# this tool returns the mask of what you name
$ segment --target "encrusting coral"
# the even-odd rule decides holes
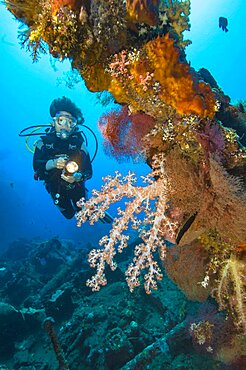
[[[151,26],[152,26],[156,25],[158,21],[159,11],[159,5],[160,1],[158,0],[127,0],[126,3],[128,16],[129,20],[130,20],[136,23],[145,23]]]
[[[190,68],[188,63],[179,61],[180,50],[174,45],[174,40],[172,40],[168,34],[161,38],[159,36],[154,40],[147,43],[142,49],[135,52],[131,52],[122,51],[119,55],[115,55],[109,65],[108,70],[112,77],[108,89],[113,95],[118,102],[129,104],[134,111],[142,111],[155,117],[163,116],[170,105],[179,115],[192,114],[196,114],[202,117],[213,117],[216,110],[215,98],[214,94],[209,86],[203,82],[198,82],[194,76],[190,73]]]
[[[22,42],[31,52],[35,61],[41,52],[49,51],[55,58],[71,60],[73,69],[78,71],[90,92],[109,91],[116,102],[122,105],[122,109],[107,113],[100,121],[100,127],[105,138],[107,151],[118,158],[143,158],[153,170],[145,179],[145,186],[136,185],[134,175],[108,177],[101,191],[95,191],[88,202],[81,200],[80,204],[82,208],[77,217],[79,225],[89,219],[93,223],[102,217],[109,206],[125,197],[129,199],[124,210],[119,210],[109,235],[101,240],[101,249],[91,251],[90,258],[92,266],[97,268],[96,275],[88,283],[95,291],[107,282],[104,273],[105,263],[115,268],[114,258],[118,244],[119,251],[126,247],[128,238],[123,233],[129,225],[139,230],[142,241],[136,248],[134,261],[127,270],[127,281],[131,290],[140,283],[142,270],[145,274],[145,288],[148,293],[157,287],[156,281],[162,277],[161,269],[154,257],[158,248],[162,262],[166,254],[175,252],[178,260],[172,264],[172,258],[167,257],[168,273],[190,298],[202,300],[213,293],[221,308],[226,308],[240,330],[245,330],[245,316],[244,283],[242,279],[244,261],[242,251],[246,244],[246,151],[242,144],[245,113],[243,104],[234,107],[208,71],[202,69],[197,73],[186,61],[185,48],[190,42],[183,39],[183,32],[189,29],[190,1],[168,0],[163,1],[135,0],[34,0],[5,0],[6,6],[24,26],[21,36]],[[202,257],[202,261],[192,260],[193,268],[189,275],[192,285],[185,278],[182,283],[182,272],[189,268],[189,255],[193,249]],[[228,128],[231,122],[242,134],[240,140],[235,130]],[[167,249],[167,238],[177,245]]]
[[[176,39],[179,46],[184,47],[190,44],[190,40],[183,40],[183,32],[186,30],[190,30],[189,16],[190,14],[190,0],[179,1],[175,0],[164,0],[161,5],[160,10],[164,9],[163,10],[166,14],[167,18],[169,22],[172,26],[171,31],[174,38]]]

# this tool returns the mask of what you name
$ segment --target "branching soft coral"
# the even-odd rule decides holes
[[[246,270],[245,265],[245,261],[237,259],[234,255],[225,262],[220,274],[218,286],[215,293],[216,298],[218,301],[221,309],[227,309],[231,312],[234,317],[235,321],[240,328],[246,333],[246,303],[245,290],[246,286],[245,281],[245,276]]]
[[[131,292],[135,287],[140,285],[140,273],[147,268],[147,272],[144,276],[145,283],[144,284],[146,292],[150,293],[152,289],[157,289],[156,280],[162,279],[162,274],[160,268],[155,260],[153,254],[158,250],[162,260],[164,259],[166,248],[165,240],[168,239],[174,241],[175,237],[176,225],[175,220],[170,216],[168,200],[168,186],[164,171],[163,164],[159,158],[154,163],[155,168],[150,175],[144,178],[148,186],[135,186],[136,178],[133,173],[129,173],[124,179],[118,172],[115,177],[106,177],[105,184],[100,192],[94,190],[92,197],[86,202],[82,199],[78,204],[81,208],[77,215],[78,227],[88,219],[92,225],[105,215],[105,211],[109,208],[110,204],[118,202],[125,197],[131,200],[126,203],[125,210],[118,209],[118,218],[115,219],[109,236],[104,236],[100,242],[102,249],[96,250],[92,250],[89,255],[89,261],[91,266],[97,269],[96,274],[86,283],[94,290],[99,290],[101,285],[105,285],[107,282],[104,271],[107,263],[113,271],[116,267],[116,263],[113,259],[116,253],[116,244],[120,253],[127,246],[128,236],[124,235],[124,231],[130,226],[134,229],[139,229],[142,242],[135,247],[135,258],[126,271],[126,278]],[[156,182],[152,177],[158,176]],[[143,217],[137,217],[143,213]]]

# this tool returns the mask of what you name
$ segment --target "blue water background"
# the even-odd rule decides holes
[[[117,168],[125,175],[130,168],[139,175],[148,173],[149,169],[146,165],[130,163],[119,164],[112,158],[105,156],[102,146],[102,140],[97,125],[98,118],[109,109],[96,104],[96,98],[95,94],[88,92],[82,82],[76,85],[74,89],[68,89],[64,84],[57,86],[57,82],[70,68],[68,61],[62,62],[56,61],[54,70],[54,63],[48,55],[42,57],[37,63],[33,63],[30,54],[21,48],[17,39],[17,32],[19,24],[9,12],[0,3],[0,42],[1,100],[0,185],[0,248],[4,248],[11,242],[19,238],[35,238],[48,239],[54,236],[67,239],[71,239],[79,243],[97,243],[98,239],[108,231],[108,227],[100,224],[94,226],[84,225],[78,230],[75,220],[66,220],[54,206],[42,183],[33,181],[32,156],[25,146],[25,139],[17,137],[20,130],[29,125],[50,123],[49,106],[53,99],[65,95],[70,98],[82,109],[85,119],[85,123],[94,130],[99,140],[99,149],[98,154],[93,164],[94,172],[93,179],[87,182],[88,189],[100,188],[103,175],[112,174]],[[245,98],[246,75],[245,71],[246,43],[246,2],[242,0],[192,0],[191,18],[191,31],[186,33],[186,37],[192,40],[192,44],[186,50],[188,59],[193,67],[197,69],[204,67],[210,71],[223,91],[230,96],[233,103]],[[218,26],[218,19],[221,15],[229,19],[229,33],[224,33]],[[88,136],[92,152],[94,151],[93,140]]]

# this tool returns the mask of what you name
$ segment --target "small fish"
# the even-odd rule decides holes
[[[219,17],[219,28],[222,28],[223,31],[228,32],[228,30],[227,25],[228,27],[228,22],[227,18],[223,17]]]
[[[196,212],[188,218],[179,230],[178,233],[177,237],[176,238],[176,242],[178,245],[184,235],[186,233],[193,223],[194,222],[197,215],[197,212]]]

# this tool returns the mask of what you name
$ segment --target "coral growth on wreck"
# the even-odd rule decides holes
[[[203,68],[197,73],[186,60],[185,48],[190,42],[183,39],[183,31],[189,29],[190,1],[107,0],[44,0],[40,1],[20,0],[5,0],[6,6],[24,26],[20,36],[22,42],[31,52],[35,60],[41,52],[49,51],[55,58],[71,60],[72,67],[80,73],[90,91],[109,91],[116,102],[124,107],[102,117],[99,124],[103,134],[107,151],[118,159],[122,156],[134,158],[138,155],[146,161],[152,169],[143,186],[134,185],[134,175],[128,174],[123,180],[118,176],[106,178],[106,182],[101,191],[94,191],[92,198],[87,202],[79,202],[82,208],[78,215],[79,225],[89,219],[92,223],[102,217],[107,208],[124,197],[128,198],[125,209],[120,210],[109,234],[101,240],[101,249],[92,251],[90,255],[91,265],[97,269],[96,275],[88,283],[95,290],[106,283],[104,269],[106,264],[115,269],[114,258],[117,246],[120,251],[126,247],[128,238],[122,233],[130,226],[138,229],[143,242],[136,247],[134,260],[127,270],[127,281],[131,289],[140,284],[143,271],[147,293],[157,287],[155,280],[162,276],[160,267],[155,259],[158,247],[162,262],[167,253],[168,274],[190,298],[201,300],[213,294],[221,309],[226,309],[240,331],[245,330],[244,266],[246,235],[246,151],[235,130],[228,127],[232,120],[234,129],[245,127],[245,112],[243,104],[233,107],[210,73]],[[211,326],[204,322],[192,328],[195,337],[200,337],[201,328],[209,338]],[[174,247],[166,249],[170,230]],[[189,258],[194,248],[197,259]],[[138,217],[142,211],[145,217]],[[173,253],[175,260],[169,257]]]
[[[153,26],[157,24],[158,20],[159,12],[158,13],[160,0],[152,0],[154,1],[146,0],[126,0],[128,18],[135,23],[145,23],[151,26]]]

